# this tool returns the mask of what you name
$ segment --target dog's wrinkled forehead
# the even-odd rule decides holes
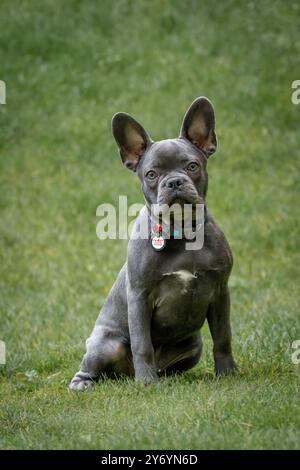
[[[206,158],[202,153],[185,139],[178,138],[176,139],[167,139],[153,143],[145,153],[139,164],[138,173],[142,172],[151,168],[155,169],[159,169],[165,172],[172,171],[183,168],[186,165],[191,161],[196,159],[201,163],[205,164]]]

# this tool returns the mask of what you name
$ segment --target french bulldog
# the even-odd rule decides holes
[[[136,381],[146,385],[157,381],[160,376],[183,372],[196,365],[201,355],[202,345],[200,330],[206,319],[212,336],[214,361],[216,374],[224,376],[238,371],[232,355],[230,317],[230,298],[228,283],[233,261],[230,248],[223,233],[205,206],[208,184],[207,161],[217,148],[217,140],[215,130],[215,117],[213,105],[206,97],[199,97],[191,104],[184,117],[179,137],[155,142],[150,137],[141,124],[128,114],[120,112],[112,117],[112,130],[124,165],[138,174],[146,203],[135,223],[152,225],[150,207],[154,204],[165,204],[169,206],[174,202],[204,205],[205,214],[203,246],[197,250],[186,250],[186,239],[173,237],[163,241],[163,246],[158,249],[153,248],[151,229],[147,238],[132,237],[128,243],[128,256],[104,304],[91,334],[86,343],[87,349],[78,372],[74,376],[70,384],[71,390],[84,390],[92,387],[100,377],[133,376]]]

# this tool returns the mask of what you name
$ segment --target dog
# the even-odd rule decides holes
[[[217,141],[215,129],[215,115],[212,103],[205,97],[199,97],[191,104],[184,117],[179,137],[154,142],[140,123],[126,113],[118,113],[113,116],[112,129],[123,163],[126,167],[136,172],[141,182],[145,203],[135,224],[152,224],[150,206],[157,203],[170,205],[174,202],[203,205],[205,216],[203,223],[204,231],[203,246],[197,250],[187,250],[185,238],[170,237],[167,241],[161,236],[153,237],[150,228],[148,238],[131,238],[128,243],[128,256],[106,300],[87,343],[87,349],[78,372],[74,376],[70,384],[71,390],[84,390],[92,387],[100,377],[132,376],[137,382],[147,385],[157,381],[160,376],[184,372],[197,364],[201,355],[202,347],[200,329],[207,318],[213,342],[213,351],[216,375],[234,374],[238,370],[233,357],[231,343],[229,278],[233,262],[231,251],[223,233],[206,207],[206,197],[208,185],[207,161],[217,148]],[[155,248],[153,238],[159,239],[163,245]]]

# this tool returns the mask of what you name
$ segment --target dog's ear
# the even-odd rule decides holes
[[[126,113],[120,112],[113,116],[112,121],[112,132],[118,146],[122,160],[125,166],[134,171],[136,171],[137,166],[141,158],[152,141],[150,137],[145,130],[136,120]]]
[[[180,137],[185,138],[192,142],[197,147],[203,151],[208,158],[211,155],[216,151],[217,145],[217,140],[215,130],[215,117],[213,105],[206,97],[199,97],[191,104],[184,117],[180,133]]]

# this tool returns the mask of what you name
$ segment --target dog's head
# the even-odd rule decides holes
[[[123,164],[137,173],[142,183],[143,193],[148,204],[166,204],[170,206],[175,203],[186,204],[204,204],[207,187],[207,178],[206,165],[208,157],[215,152],[217,145],[214,110],[210,101],[203,96],[195,100],[185,114],[180,133],[178,138],[153,142],[149,135],[141,125],[136,120],[126,113],[118,113],[114,115],[112,122],[113,134],[118,145]]]

